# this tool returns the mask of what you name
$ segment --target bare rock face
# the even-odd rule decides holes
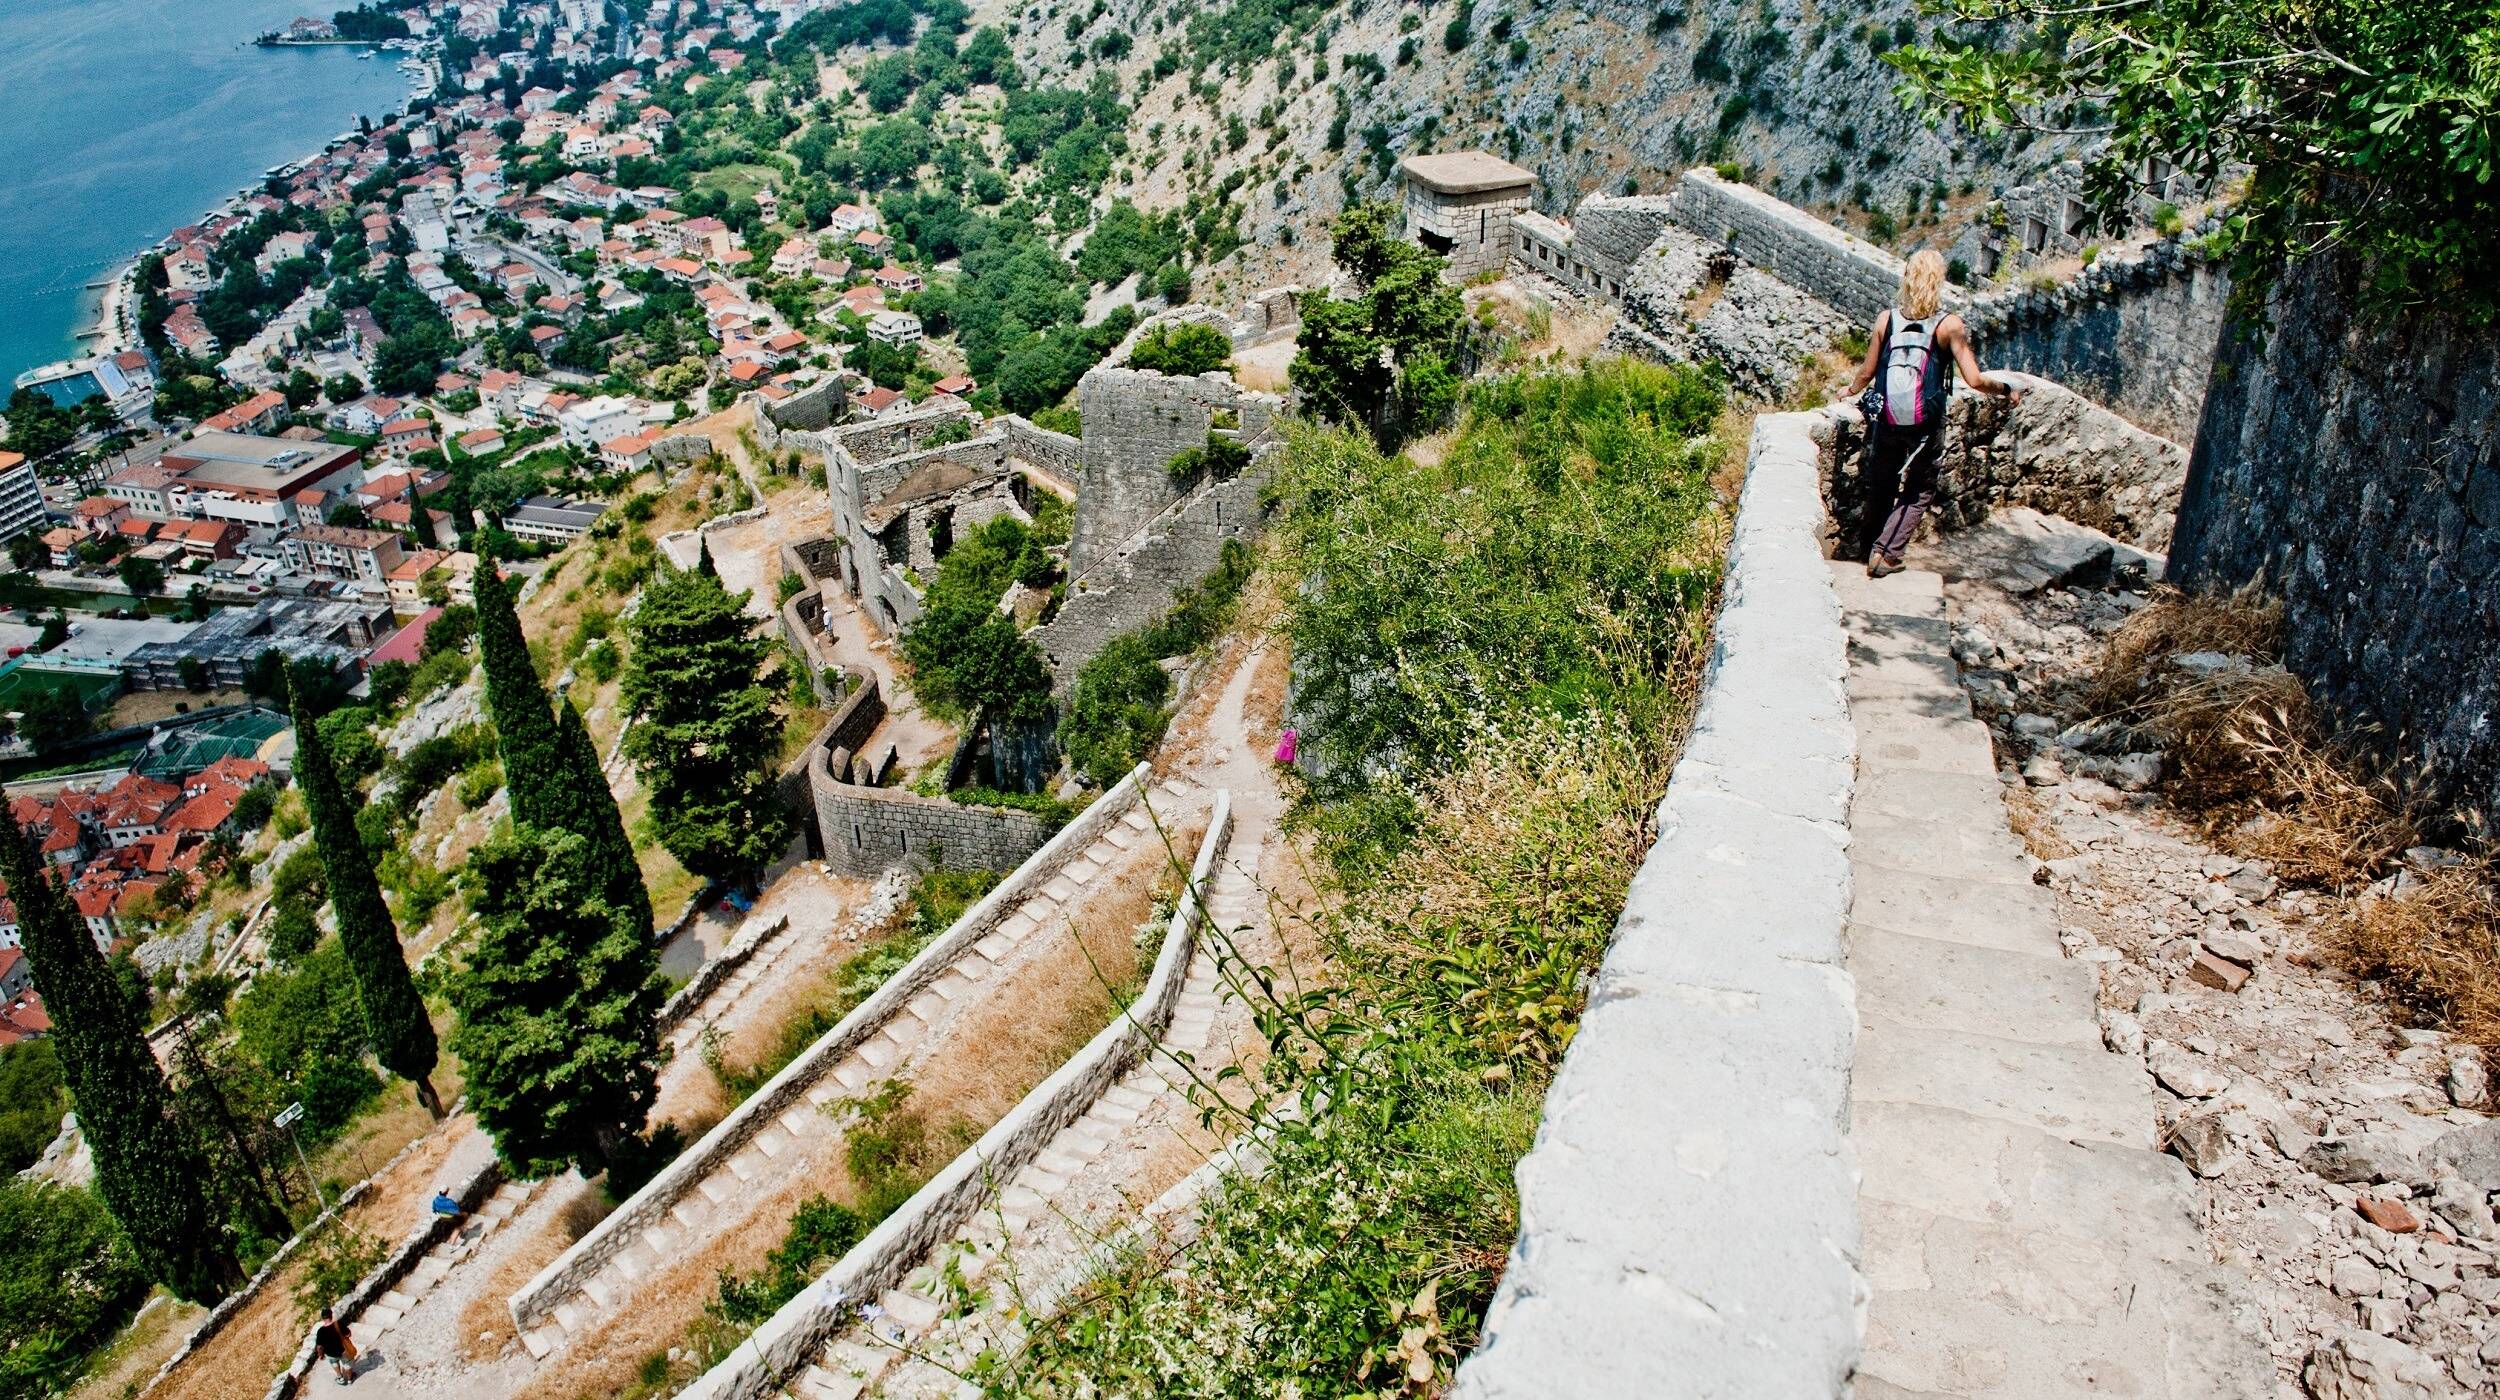
[[[2201,1178],[2215,1177],[2224,1173],[2236,1155],[2220,1114],[2201,1113],[2182,1119],[2171,1128],[2167,1148]]]
[[[2402,1342],[2369,1332],[2350,1330],[2313,1352],[2303,1370],[2301,1379],[2315,1400],[2439,1400],[2454,1394],[2440,1365]]]
[[[2432,1144],[2426,1155],[2433,1169],[2445,1168],[2485,1191],[2500,1191],[2500,1119],[2490,1119],[2445,1133]]]

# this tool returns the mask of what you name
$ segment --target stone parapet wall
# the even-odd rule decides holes
[[[517,1328],[525,1332],[540,1324],[556,1304],[579,1289],[749,1141],[944,972],[1028,896],[1057,875],[1062,867],[1140,798],[1149,771],[1142,764],[1046,844],[812,1045],[510,1298],[509,1307]]]
[[[1049,825],[1036,814],[1013,809],[970,806],[905,790],[843,782],[821,762],[808,769],[824,862],[837,873],[868,879],[896,866],[1011,870],[1045,842]]]
[[[847,394],[840,379],[830,377],[779,401],[757,398],[755,420],[758,437],[767,447],[777,447],[779,435],[785,432],[816,432],[830,427],[840,421],[847,407]]]
[[[2187,469],[2188,451],[2176,442],[2151,434],[2059,384],[2030,378],[2021,405],[1967,390],[1957,391],[1948,403],[1938,498],[1929,518],[1942,530],[1974,526],[1999,506],[2024,506],[2085,524],[2149,552],[2167,551]],[[1854,406],[1841,406],[1819,422],[1816,429],[1838,550],[1852,558],[1861,556],[1887,503],[1869,501],[1859,481],[1865,427]]]
[[[1845,1395],[1860,1346],[1858,1180],[1846,1119],[1857,1013],[1845,939],[1852,887],[1845,845],[1856,745],[1845,696],[1846,640],[1819,540],[1825,523],[1811,413],[1758,418],[1698,717],[1658,814],[1658,839],[1634,880],[1579,1031],[1549,1092],[1533,1148],[1517,1167],[1521,1229],[1475,1352],[1459,1370],[1458,1400],[1544,1400],[1558,1396],[1690,1396],[1807,1400]]]
[[[1151,973],[1136,1001],[839,1260],[830,1271],[762,1324],[724,1360],[679,1392],[680,1400],[761,1400],[813,1362],[831,1338],[856,1318],[858,1308],[904,1282],[913,1268],[950,1240],[1014,1174],[1087,1111],[1150,1051],[1169,1021],[1187,980],[1203,917],[1200,899],[1231,833],[1230,793],[1220,793],[1191,870],[1187,892],[1169,921]]]
[[[1703,238],[1729,244],[1753,264],[1865,326],[1892,304],[1898,293],[1903,261],[1876,245],[1833,226],[1807,212],[1749,186],[1723,180],[1711,169],[1697,168],[1685,173],[1669,200],[1674,222]]]
[[[1005,427],[1008,454],[1047,472],[1062,483],[1072,485],[1082,476],[1083,444],[1079,439],[1035,425],[1021,416],[1009,414],[991,421],[991,428]]]

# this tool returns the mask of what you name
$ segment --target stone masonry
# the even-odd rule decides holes
[[[1081,579],[1117,552],[1190,490],[1173,482],[1166,469],[1174,454],[1203,443],[1221,415],[1230,415],[1240,442],[1255,448],[1273,439],[1285,405],[1280,397],[1242,389],[1230,376],[1217,371],[1189,378],[1108,365],[1089,371],[1077,388],[1083,429],[1083,467],[1070,550],[1070,574]]]

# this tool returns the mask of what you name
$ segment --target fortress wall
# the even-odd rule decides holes
[[[1750,262],[1865,326],[1893,303],[1898,291],[1902,261],[1883,249],[1751,186],[1722,180],[1708,167],[1686,171],[1669,201],[1674,222],[1703,238],[1731,245]]]

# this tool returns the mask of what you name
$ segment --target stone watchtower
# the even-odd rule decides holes
[[[1399,164],[1406,181],[1404,209],[1407,236],[1448,260],[1447,276],[1460,282],[1506,267],[1513,245],[1512,219],[1529,208],[1535,180],[1531,172],[1483,151],[1466,151],[1404,157]]]

